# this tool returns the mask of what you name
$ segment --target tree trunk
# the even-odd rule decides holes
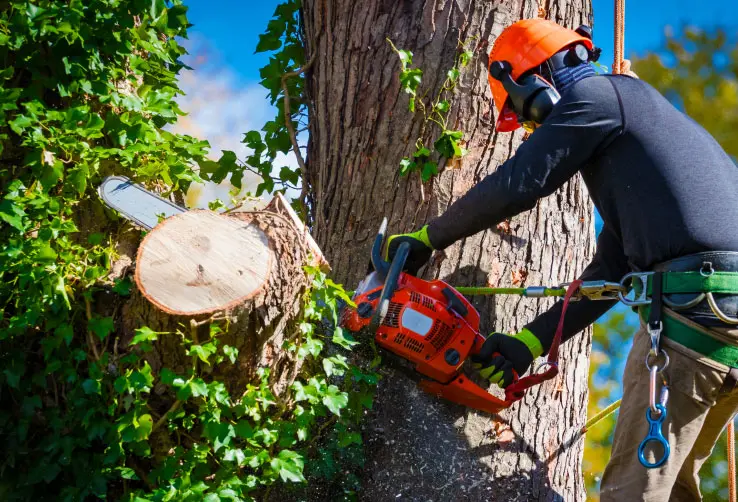
[[[524,134],[496,134],[493,129],[495,118],[486,76],[490,45],[504,28],[516,20],[542,15],[573,28],[589,21],[591,6],[589,0],[549,0],[542,6],[530,1],[419,0],[358,2],[323,0],[303,1],[308,58],[317,50],[318,56],[308,75],[310,123],[309,178],[315,202],[314,234],[338,278],[351,288],[365,275],[370,245],[383,216],[390,218],[389,233],[414,230],[439,213],[514,153]],[[585,421],[590,331],[562,346],[563,371],[557,379],[530,391],[524,399],[497,418],[476,413],[423,394],[405,377],[384,369],[375,407],[365,430],[368,458],[363,474],[365,500],[584,500],[585,491],[581,473],[582,440],[558,450]],[[521,280],[523,285],[556,284],[576,278],[593,253],[592,207],[578,175],[560,190],[500,229],[483,232],[448,248],[424,273],[424,278],[439,277],[454,285],[502,285]],[[422,199],[418,176],[399,177],[399,160],[411,154],[420,130],[420,119],[407,111],[407,94],[401,93],[398,78],[400,64],[385,38],[389,37],[398,48],[413,51],[413,62],[425,71],[418,95],[435,95],[456,58],[458,43],[478,37],[474,58],[463,73],[452,102],[450,127],[464,131],[469,151],[458,169],[447,169],[425,185]],[[552,303],[502,296],[473,299],[482,316],[482,330],[514,332]],[[425,144],[432,142],[437,131],[426,131]]]

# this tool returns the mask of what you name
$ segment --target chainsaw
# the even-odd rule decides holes
[[[458,404],[489,413],[498,413],[523,397],[527,388],[552,378],[558,374],[558,343],[551,348],[548,361],[543,364],[549,368],[544,372],[516,380],[505,389],[505,399],[498,398],[467,377],[462,368],[466,360],[480,351],[485,339],[479,332],[480,315],[468,300],[449,284],[441,280],[425,281],[402,271],[409,252],[409,244],[401,243],[391,262],[384,261],[381,254],[387,222],[385,218],[373,243],[371,254],[372,272],[360,282],[352,298],[355,307],[347,307],[342,316],[342,326],[353,333],[367,329],[374,334],[374,341],[382,349],[407,362],[421,378],[419,387],[428,393]],[[563,321],[563,313],[557,336],[559,340]],[[571,286],[568,298],[579,285]]]

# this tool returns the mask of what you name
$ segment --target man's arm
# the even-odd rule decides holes
[[[602,280],[614,282],[619,282],[624,275],[630,271],[620,238],[611,227],[606,224],[602,230],[598,239],[596,253],[592,261],[579,278],[585,280]],[[615,305],[618,301],[591,300],[583,299],[568,305],[562,340],[567,340],[588,326]],[[561,314],[562,302],[557,302],[554,306],[526,326],[540,341],[546,354],[550,348]]]
[[[435,249],[443,249],[460,239],[494,226],[505,219],[532,208],[538,199],[548,196],[560,187],[583,167],[621,131],[623,122],[617,97],[611,83],[602,78],[592,77],[580,82],[567,92],[543,124],[518,149],[516,154],[455,202],[444,214],[430,222],[428,229],[429,240]]]

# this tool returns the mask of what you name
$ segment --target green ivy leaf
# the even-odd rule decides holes
[[[421,177],[423,182],[429,181],[438,171],[437,164],[434,162],[425,162],[421,170]]]
[[[87,394],[99,394],[101,389],[100,381],[90,379],[86,379],[82,384],[83,391]]]
[[[358,344],[353,338],[346,336],[343,329],[339,327],[335,327],[332,342],[346,349],[350,350],[354,346]]]
[[[460,147],[459,142],[463,137],[463,132],[459,131],[444,130],[434,144],[435,149],[444,157],[451,159],[457,157],[461,157],[463,154],[462,148]]]
[[[148,327],[143,327],[135,330],[135,334],[130,343],[130,345],[134,346],[143,342],[149,342],[157,340],[160,333],[156,332],[152,330]]]
[[[334,385],[330,385],[324,393],[322,399],[322,403],[334,414],[340,416],[342,408],[345,408],[348,403],[348,394],[341,391]]]
[[[24,210],[13,202],[7,199],[3,199],[0,203],[0,219],[1,219],[17,230],[22,233],[25,231],[25,226],[22,219],[27,215]]]
[[[285,482],[293,482],[298,483],[306,481],[303,475],[304,463],[302,456],[297,453],[290,450],[282,450],[275,458],[271,460],[270,465],[274,472],[278,473],[281,479]]]
[[[405,176],[417,168],[417,164],[413,161],[407,158],[403,158],[400,163],[400,175]]]
[[[114,322],[112,317],[93,317],[88,323],[89,328],[100,340],[104,340],[114,329]]]
[[[223,351],[224,353],[228,358],[232,364],[235,364],[238,357],[239,352],[237,348],[226,345],[223,346]]]
[[[196,356],[203,362],[210,365],[209,357],[217,351],[217,345],[211,342],[200,345],[192,345],[187,352],[187,356]]]
[[[450,108],[450,105],[448,101],[444,100],[438,102],[435,106],[435,110],[436,110],[440,113],[444,114],[448,112]]]
[[[323,359],[323,367],[326,374],[328,377],[335,375],[340,376],[344,375],[345,371],[349,368],[349,366],[345,357],[339,354],[339,355]]]

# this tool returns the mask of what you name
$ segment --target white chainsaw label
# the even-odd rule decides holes
[[[431,329],[433,324],[433,319],[423,314],[408,307],[406,307],[402,314],[401,323],[402,327],[410,330],[422,336],[426,336]]]

